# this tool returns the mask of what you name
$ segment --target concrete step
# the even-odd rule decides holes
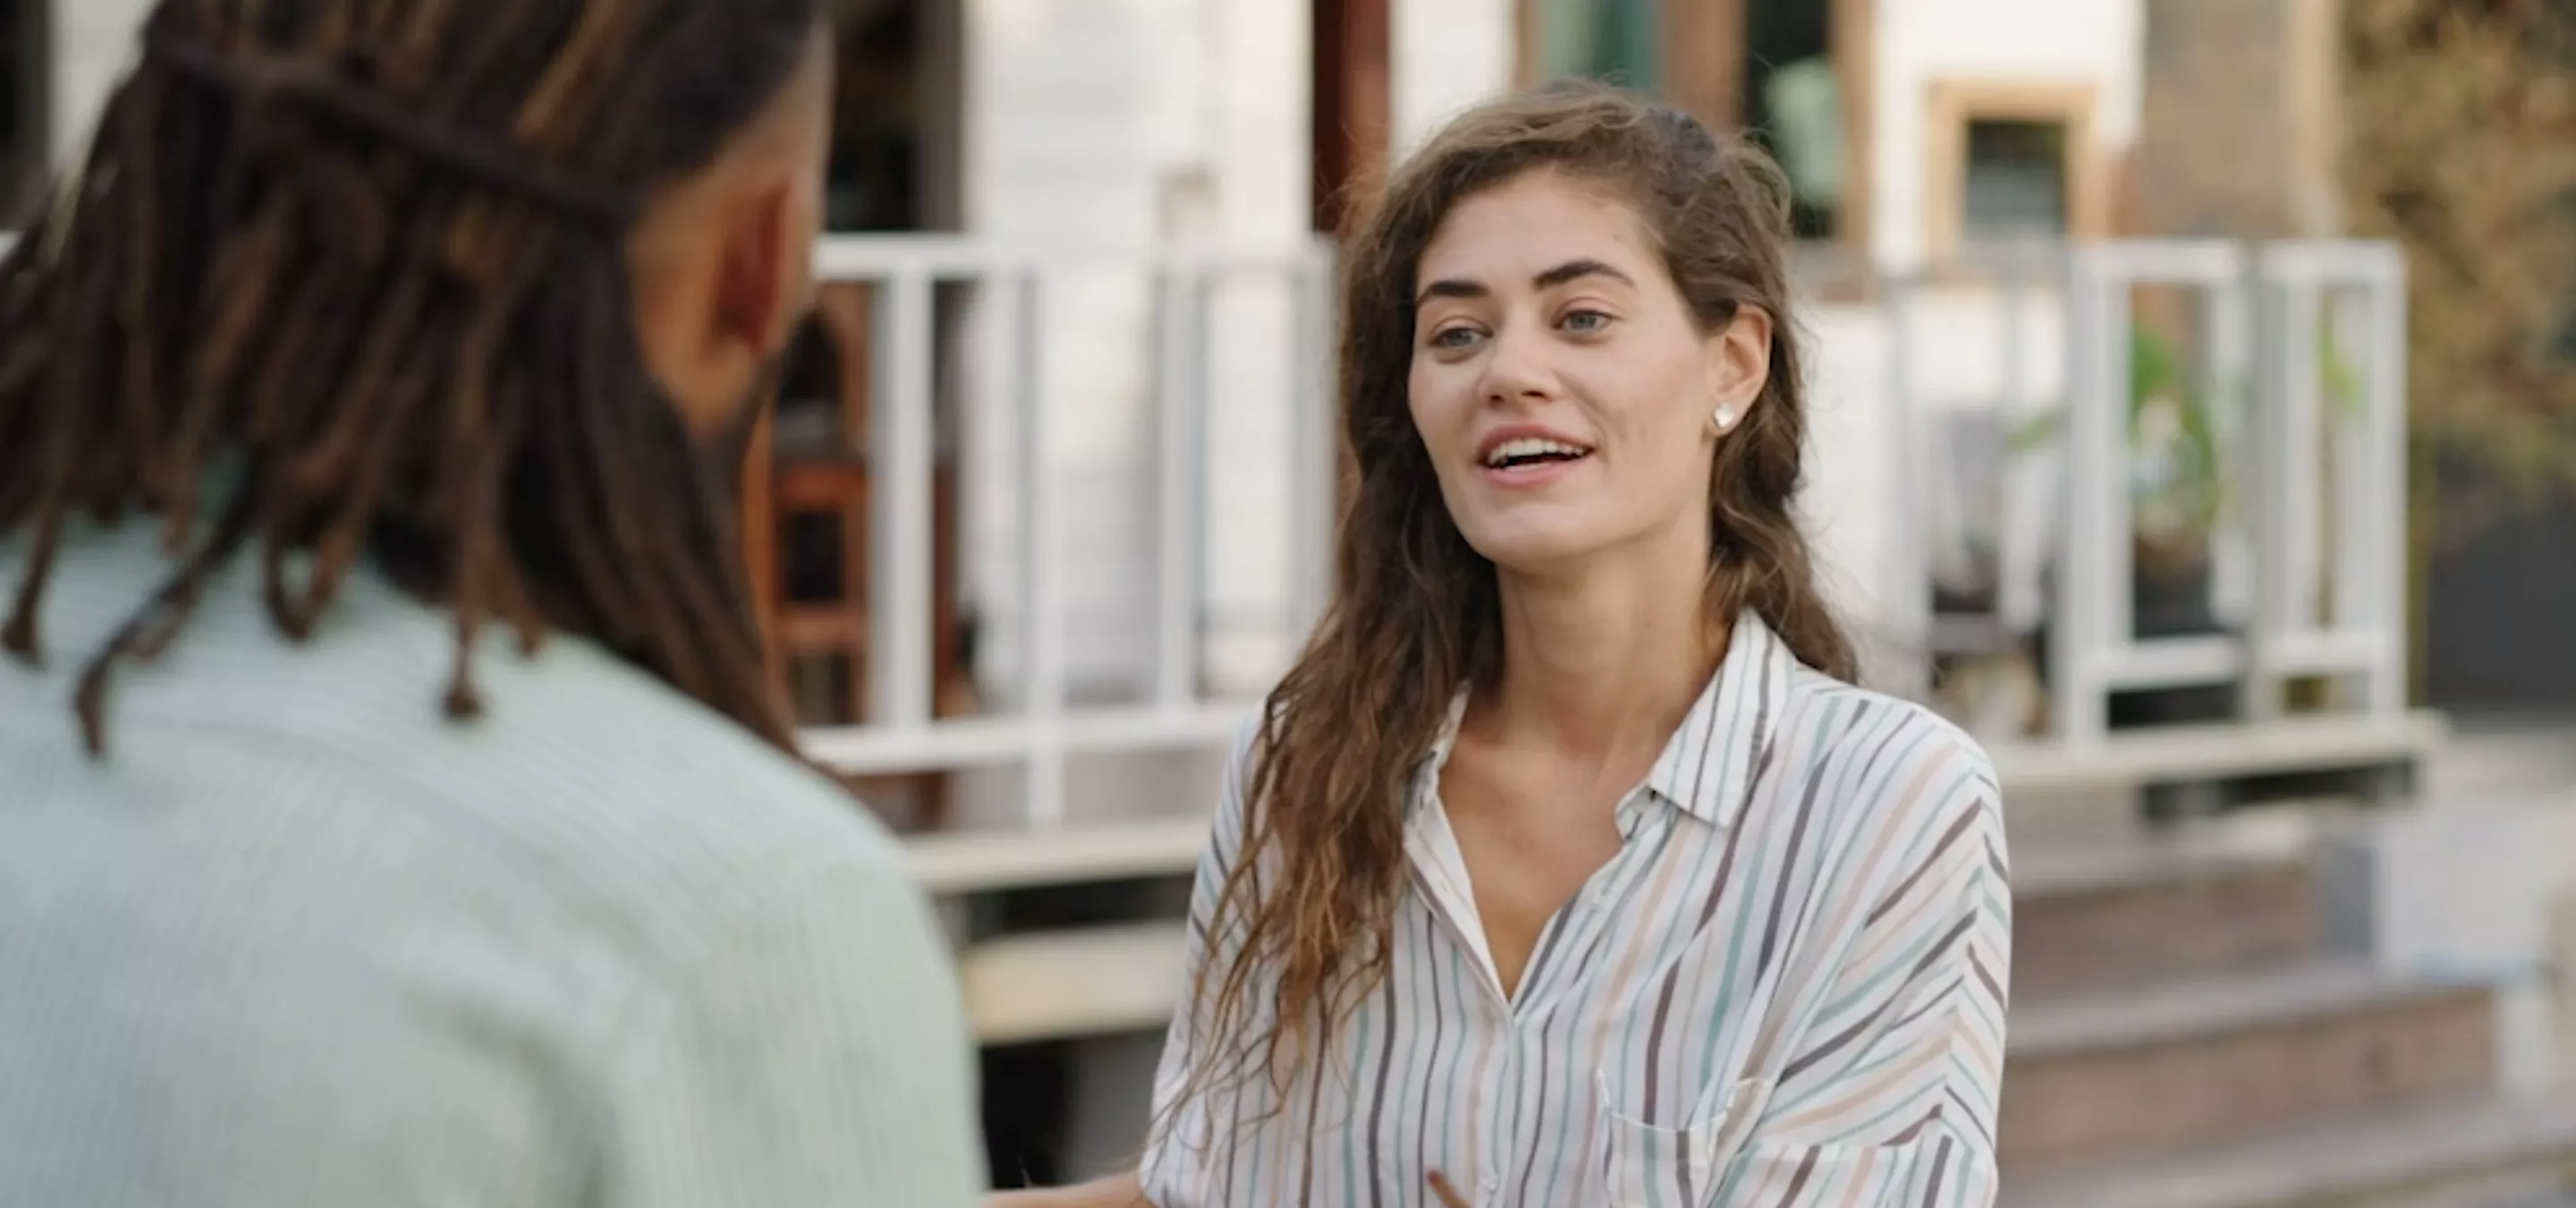
[[[2233,975],[2016,1009],[2010,1027],[1999,1148],[2006,1170],[2033,1173],[2123,1158],[2175,1153],[2330,1117],[2482,1095],[2496,1087],[2496,1009],[2490,988],[2390,978],[2359,964],[2318,961],[2267,972]]]
[[[2324,1122],[2158,1160],[2099,1166],[2044,1177],[2007,1174],[2001,1208],[2546,1208],[2576,1200],[2576,1098],[2524,1099],[2492,1097]]]
[[[2013,995],[2016,1003],[2032,1003],[2187,979],[2279,967],[2308,957],[2320,942],[2321,904],[2316,868],[2304,852],[2241,852],[2194,845],[2132,841],[2016,851]]]

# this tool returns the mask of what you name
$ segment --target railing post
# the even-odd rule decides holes
[[[2003,434],[2006,442],[1995,560],[1998,575],[1995,604],[1996,614],[2008,632],[2020,632],[2042,619],[2047,608],[2037,589],[2036,576],[2020,573],[2022,568],[2044,564],[2044,554],[2031,550],[2012,514],[2013,433],[2047,405],[2032,385],[2031,350],[2039,343],[2031,337],[2032,296],[2040,270],[2024,257],[2007,258],[2001,283],[2004,332]]]
[[[1338,397],[1335,255],[1330,244],[1319,239],[1297,260],[1293,276],[1294,347],[1311,351],[1314,355],[1299,357],[1291,403],[1294,525],[1292,533],[1291,592],[1296,649],[1302,649],[1335,592],[1334,536],[1339,517],[1343,467],[1340,461],[1340,401]]]
[[[2262,287],[2272,299],[2278,321],[2268,329],[2274,371],[2265,378],[2269,424],[2253,491],[2265,592],[2253,665],[2275,683],[2288,676],[2320,675],[2360,681],[2358,699],[2367,711],[2394,716],[2407,706],[2406,459],[2403,264],[2387,245],[2300,242],[2271,245],[2260,256]],[[2359,397],[2328,400],[2318,363],[2329,333],[2338,348],[2363,347]],[[2324,523],[2326,493],[2320,445],[2333,449],[2332,524]],[[2364,329],[2357,340],[2342,339],[2347,319],[2357,313]],[[2333,599],[2320,598],[2330,574]],[[2358,307],[2344,297],[2358,291]]]
[[[2116,455],[2119,384],[2114,372],[2119,318],[2110,302],[2111,285],[2097,251],[2077,247],[2066,261],[2068,395],[2064,420],[2064,521],[2060,524],[2050,662],[2053,730],[2061,741],[2078,746],[2099,741],[2106,729],[2106,704],[2098,684],[2098,660],[2106,635],[2109,603],[2102,599],[2110,576],[2103,539],[2117,521],[2106,513],[2105,492],[2124,488]]]
[[[1056,460],[1056,429],[1061,410],[1053,396],[1052,375],[1045,372],[1046,322],[1044,282],[1035,266],[1015,266],[1009,278],[1018,297],[1018,367],[1022,377],[1024,525],[1027,692],[1022,705],[1029,738],[1024,769],[1027,821],[1033,830],[1060,830],[1066,811],[1063,715],[1067,704],[1064,617],[1066,598]]]
[[[1155,497],[1156,558],[1154,704],[1164,710],[1183,710],[1197,698],[1198,606],[1205,452],[1200,411],[1207,404],[1206,279],[1188,265],[1171,265],[1156,272],[1157,320],[1155,327],[1156,490]]]
[[[2240,709],[2250,718],[2276,715],[2283,703],[2279,685],[2284,653],[2299,633],[2301,521],[2298,500],[2314,495],[2304,450],[2314,449],[2314,426],[2308,409],[2314,389],[2313,372],[2301,372],[2306,359],[2292,351],[2314,337],[2314,295],[2302,284],[2281,280],[2268,253],[2259,259],[2255,293],[2258,374],[2249,456],[2235,479],[2249,504],[2254,547],[2252,604],[2245,629],[2246,671],[2240,693]]]
[[[1898,512],[1896,530],[1886,552],[1897,567],[1887,578],[1897,585],[1892,598],[1879,600],[1879,607],[1892,613],[1871,629],[1893,636],[1889,653],[1896,666],[1881,670],[1888,692],[1916,699],[1927,698],[1932,687],[1938,617],[1933,606],[1931,548],[1933,532],[1929,466],[1914,365],[1914,305],[1921,280],[1914,273],[1888,273],[1875,281],[1883,319],[1885,390],[1894,456],[1890,469]]]
[[[936,454],[932,395],[934,344],[931,276],[918,269],[896,273],[886,282],[877,317],[880,349],[869,458],[872,471],[871,618],[868,630],[871,722],[896,729],[914,729],[926,724],[932,713],[933,462]]]
[[[2367,339],[2371,367],[2365,417],[2368,457],[2353,459],[2368,466],[2376,506],[2366,510],[2371,519],[2361,543],[2377,550],[2359,590],[2377,606],[2364,605],[2366,622],[2374,628],[2374,658],[2367,704],[2373,713],[2393,717],[2407,709],[2410,665],[2409,560],[2411,545],[2408,517],[2410,490],[2407,426],[2408,373],[2407,268],[2394,246],[2378,245],[2369,249],[2374,263],[2369,279],[2376,297],[2370,307],[2370,329]]]

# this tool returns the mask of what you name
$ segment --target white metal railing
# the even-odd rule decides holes
[[[2402,259],[2392,246],[2362,243],[2301,243],[2240,248],[2226,243],[2153,241],[2079,248],[2069,260],[2076,388],[2068,418],[2068,523],[2059,546],[2061,591],[2053,656],[2057,739],[2083,745],[2105,734],[2104,703],[2111,690],[2202,684],[2237,686],[2242,717],[2256,722],[2280,715],[2290,677],[2325,674],[2359,679],[2363,711],[2392,716],[2405,706],[2405,290]],[[2131,291],[2153,285],[2190,286],[2203,294],[2203,381],[2233,465],[2226,481],[2242,504],[2252,599],[2236,635],[2142,640],[2131,637],[2131,524],[2127,480],[2130,356],[2127,335]],[[2322,337],[2336,331],[2367,354],[2352,396],[2327,407],[2319,362]],[[2338,447],[2336,529],[2329,542],[2318,539],[2320,437]],[[2329,614],[2313,573],[2330,558],[2337,586]],[[2328,301],[2349,302],[2346,324],[2327,321]]]
[[[1893,581],[1860,619],[1866,629],[1907,635],[1886,686],[1921,694],[1942,618],[1932,615],[1921,529],[1934,479],[1920,456],[1927,414],[1959,403],[1956,365],[1963,331],[1985,324],[1994,382],[1976,389],[2016,420],[2055,411],[2053,523],[2007,523],[2002,560],[2027,572],[2005,576],[1997,594],[1998,626],[2026,631],[2044,618],[2050,629],[2051,742],[2078,754],[2106,735],[2105,701],[2116,690],[2235,684],[2248,721],[2276,716],[2287,676],[2330,674],[2359,679],[2368,712],[2403,709],[2403,272],[2394,248],[2354,242],[2243,246],[2217,241],[2141,240],[2058,247],[1915,271],[1807,272],[1866,284],[1859,301],[1834,303],[1881,343],[1867,410],[1894,444],[1878,570]],[[1211,378],[1210,344],[1249,339],[1283,348],[1295,384],[1271,402],[1289,414],[1288,572],[1280,648],[1291,646],[1319,605],[1327,580],[1332,464],[1329,251],[1009,251],[962,240],[892,238],[830,241],[819,258],[825,278],[879,282],[883,375],[877,455],[890,461],[880,509],[876,666],[904,668],[878,686],[885,708],[865,726],[810,732],[809,749],[827,763],[860,773],[1018,765],[1026,776],[1025,819],[1040,831],[1064,822],[1064,762],[1072,754],[1211,748],[1241,722],[1254,694],[1201,692],[1203,569],[1212,481],[1243,470],[1212,454],[1203,438],[1212,413],[1244,401]],[[1149,380],[1152,423],[1136,464],[1154,479],[1151,538],[1121,575],[1151,570],[1148,694],[1145,701],[1079,708],[1066,699],[1064,519],[1090,506],[1045,469],[1077,386],[1049,370],[1035,315],[1059,275],[1107,267],[1152,279],[1153,306],[1124,332]],[[928,299],[931,281],[981,281],[990,338],[974,346],[1005,388],[971,393],[967,404],[1019,417],[1033,446],[1023,452],[1025,688],[1015,715],[944,722],[927,718]],[[2133,637],[2129,417],[2130,296],[2143,287],[2196,294],[2199,383],[2231,449],[2234,559],[2250,578],[2251,609],[2223,634],[2144,639]],[[2356,399],[2324,410],[2311,349],[2329,327],[2367,354]],[[1258,323],[1211,305],[1211,286],[1248,278],[1281,284],[1294,300]],[[2332,540],[2319,542],[2317,425],[2338,434]],[[1810,357],[1829,371],[1855,351],[1828,338]],[[2320,609],[2314,571],[2331,559],[2333,609]],[[1821,438],[1814,455],[1827,469],[1854,451]],[[2054,591],[2041,594],[2039,567],[2054,574]]]
[[[806,730],[803,744],[818,761],[856,775],[1017,767],[1027,825],[1048,832],[1066,821],[1066,761],[1079,755],[1214,749],[1233,733],[1326,599],[1335,485],[1332,250],[1321,242],[1280,247],[1014,248],[957,236],[827,238],[816,251],[819,278],[875,285],[869,706],[865,725]],[[1920,692],[1937,632],[1921,553],[1932,478],[1919,458],[1935,372],[1921,330],[1960,307],[1963,269],[1996,352],[1991,402],[2019,415],[2062,407],[2052,536],[2038,546],[2008,525],[2004,561],[2053,564],[2056,591],[2043,600],[2030,576],[2008,576],[1998,595],[1999,625],[2050,624],[2053,732],[2009,753],[2020,760],[2103,759],[2106,696],[2123,688],[2235,684],[2247,721],[2277,717],[2287,679],[2331,675],[2359,685],[2350,712],[2397,723],[2406,708],[2406,267],[2394,245],[2346,240],[2241,246],[2217,241],[2143,240],[2077,245],[1925,270],[1809,265],[1801,284],[1861,284],[1859,299],[1815,308],[1856,314],[1879,355],[1826,341],[1808,349],[1811,366],[1868,368],[1862,422],[1890,445],[1892,485],[1869,504],[1884,532],[1874,565],[1894,586],[1877,594],[1863,626],[1903,637],[1891,686]],[[2238,635],[2138,641],[2130,630],[2127,329],[2132,290],[2174,286],[2201,294],[2207,383],[2246,382],[2233,440],[2251,598]],[[1068,528],[1092,500],[1061,482],[1068,417],[1098,383],[1063,372],[1067,342],[1085,337],[1128,347],[1088,350],[1134,366],[1132,403],[1146,439],[1132,465],[1151,482],[1151,530],[1135,563],[1090,572],[1151,577],[1142,699],[1078,704],[1070,668]],[[1017,429],[1003,480],[967,486],[1009,506],[1018,655],[978,674],[1016,681],[1013,709],[959,720],[933,717],[933,477],[941,402],[986,431]],[[1272,538],[1280,547],[1262,658],[1211,691],[1207,626],[1212,515],[1248,510],[1216,507],[1216,487],[1249,459],[1277,463]],[[1052,326],[1070,278],[1125,276],[1146,304],[1082,330]],[[1212,419],[1241,409],[1264,413],[1276,442],[1219,456],[1208,447]],[[944,368],[939,286],[977,286]],[[2330,383],[2313,349],[2324,339],[2353,357],[2346,383]],[[1219,366],[1217,347],[1253,347],[1269,364]],[[1821,438],[1812,452],[1824,477],[1852,451]],[[2355,732],[2319,742],[2346,756],[2380,741]]]
[[[1066,760],[1078,755],[1220,746],[1251,712],[1255,692],[1206,691],[1204,636],[1212,489],[1230,466],[1207,450],[1216,406],[1265,412],[1281,443],[1237,451],[1279,463],[1270,541],[1284,547],[1272,647],[1290,649],[1321,609],[1328,572],[1335,440],[1329,390],[1332,257],[1328,248],[1012,248],[936,236],[826,239],[816,260],[823,281],[869,283],[876,314],[876,385],[869,457],[876,466],[869,657],[873,708],[865,725],[805,731],[804,747],[822,763],[859,775],[1017,765],[1023,773],[1025,821],[1044,831],[1066,819]],[[977,674],[1016,681],[1008,714],[952,720],[931,717],[933,398],[940,352],[932,305],[937,285],[973,285],[953,368],[951,398],[968,430],[1009,433],[1018,447],[982,466],[1016,471],[964,484],[963,494],[1009,508],[1018,572],[1013,583],[990,583],[978,606],[1016,619],[1017,657]],[[1093,362],[1136,369],[1107,410],[1142,422],[1106,425],[1144,436],[1123,462],[1150,478],[1150,525],[1132,566],[1079,566],[1096,578],[1150,574],[1144,699],[1077,705],[1069,670],[1070,524],[1107,506],[1064,485],[1069,416],[1105,401],[1075,394],[1105,375],[1066,370],[1068,342]],[[1285,374],[1221,373],[1217,345],[1273,352]],[[1105,304],[1089,315],[1066,313],[1065,298]]]
[[[1973,619],[2016,634],[2048,621],[2051,742],[2087,749],[2106,737],[2108,697],[2122,690],[2233,685],[2244,721],[2279,718],[2289,679],[2328,676],[2357,684],[2345,710],[2390,719],[2405,709],[2405,288],[2403,258],[2392,244],[2330,240],[2245,246],[2218,240],[2131,240],[2078,245],[1908,273],[1867,272],[1869,307],[1886,333],[1884,416],[1902,449],[1891,505],[1890,590],[1877,622],[1901,635],[1908,655],[1943,649],[1942,626]],[[2140,290],[2174,290],[2197,300],[2196,385],[2217,431],[2227,506],[2211,539],[2217,594],[2244,597],[2228,633],[2148,638],[2134,636],[2130,300]],[[1914,331],[1931,311],[1976,311],[2002,370],[1985,395],[2014,421],[2053,410],[2052,489],[2018,501],[2056,514],[2012,517],[2002,527],[2001,563],[2053,575],[2053,598],[2040,598],[2036,572],[2003,576],[1993,618],[1934,617],[1928,600],[1927,519],[1942,501],[1926,462],[1926,358]],[[2055,350],[2033,340],[2035,312],[2053,310],[2062,327]],[[1899,667],[1890,687],[1922,689],[1923,660]],[[2324,489],[2321,448],[2332,448],[2333,490]],[[2332,363],[2317,351],[2326,340],[2355,359]]]
[[[2263,247],[2255,262],[2262,314],[2263,393],[2254,445],[2262,472],[2252,476],[2257,551],[2248,708],[2258,718],[2278,711],[2282,678],[2303,675],[2349,675],[2361,680],[2363,707],[2379,715],[2401,712],[2407,704],[2407,333],[2405,264],[2396,246],[2377,243],[2294,242]],[[2325,489],[2321,445],[2334,449],[2332,490]],[[2328,572],[2334,585],[2331,599],[2321,598]]]
[[[2064,424],[2066,521],[2057,550],[2057,599],[2052,616],[2051,682],[2055,733],[2065,741],[2090,742],[2107,731],[2106,705],[2113,691],[2226,684],[2243,669],[2239,641],[2222,635],[2141,639],[2133,636],[2133,515],[2129,490],[2131,464],[2131,295],[2138,287],[2177,287],[2201,294],[2202,348],[2201,383],[2213,412],[2224,412],[2231,385],[2247,377],[2243,255],[2232,244],[2160,241],[2096,245],[2074,249],[2068,260],[2070,395]]]

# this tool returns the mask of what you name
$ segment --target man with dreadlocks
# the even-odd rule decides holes
[[[962,1206],[981,1190],[968,1048],[952,974],[895,846],[840,790],[796,760],[763,668],[732,526],[751,409],[806,302],[833,69],[817,0],[164,0],[86,153],[0,267],[0,592],[0,974],[0,1204],[170,1208],[393,1205]]]

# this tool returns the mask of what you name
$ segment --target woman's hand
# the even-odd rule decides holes
[[[986,1200],[985,1208],[1153,1208],[1143,1194],[1139,1177],[1131,1172],[1068,1188],[996,1192]]]

